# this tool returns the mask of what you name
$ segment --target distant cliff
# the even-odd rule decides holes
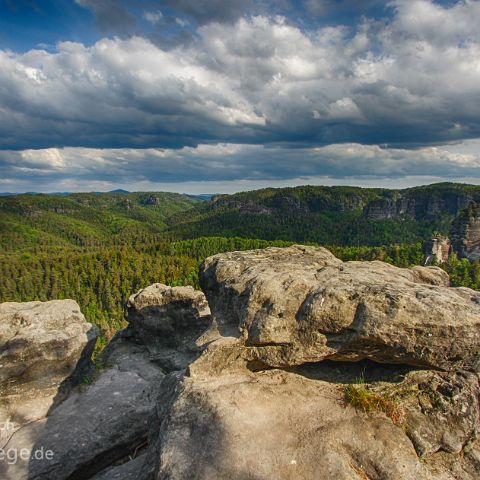
[[[459,257],[466,258],[472,261],[476,260],[480,260],[480,204],[478,203],[472,202],[467,208],[463,210],[453,223],[451,234],[452,247]]]
[[[365,206],[364,211],[366,218],[375,219],[387,219],[407,217],[420,221],[430,220],[434,221],[445,215],[457,216],[461,210],[468,206],[473,200],[480,199],[480,191],[474,188],[469,188],[456,184],[441,184],[415,188],[394,192],[390,198],[383,198],[370,202]]]
[[[170,232],[183,237],[212,236],[235,236],[313,242],[330,245],[375,245],[418,242],[431,239],[434,233],[448,234],[454,218],[473,201],[480,201],[480,186],[450,183],[443,183],[401,190],[343,187],[307,186],[277,189],[272,188],[229,195],[217,195],[210,201],[170,218]]]
[[[334,187],[308,186],[275,189],[271,188],[228,195],[217,195],[206,201],[183,195],[158,192],[87,194],[72,194],[63,196],[27,195],[0,197],[0,244],[14,250],[45,245],[66,246],[104,245],[144,242],[147,237],[160,236],[176,239],[219,236],[320,243],[324,245],[375,246],[427,241],[436,233],[449,234],[453,220],[472,202],[480,203],[480,186],[450,183],[443,183],[400,190],[338,186]]]

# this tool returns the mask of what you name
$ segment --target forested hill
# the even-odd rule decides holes
[[[0,197],[0,247],[5,251],[22,251],[32,248],[76,246],[142,245],[159,239],[186,239],[207,236],[237,237],[302,242],[313,242],[326,245],[367,245],[374,246],[417,243],[428,239],[436,232],[448,234],[454,218],[473,201],[480,202],[480,186],[443,183],[401,190],[309,186],[276,189],[272,188],[229,195],[216,195],[210,201],[191,196],[172,193],[150,192],[132,193],[122,192],[51,195],[32,194]]]
[[[300,242],[314,242],[330,245],[377,245],[411,243],[428,239],[435,233],[448,233],[454,218],[473,201],[480,201],[480,186],[450,183],[442,183],[400,190],[310,186],[276,189],[271,188],[231,195],[220,195],[188,211],[171,217],[169,230],[175,237],[186,238],[216,235],[255,238],[289,240]]]
[[[32,247],[97,246],[143,243],[166,229],[169,216],[185,211],[204,202],[204,200],[186,195],[173,193],[155,192],[130,193],[126,192],[111,192],[109,193],[85,193],[58,195],[30,194],[0,197],[0,248],[5,251],[28,249]]]

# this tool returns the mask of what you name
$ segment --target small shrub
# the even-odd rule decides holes
[[[362,383],[358,385],[352,385],[352,384],[345,386],[345,391],[344,391],[346,403],[367,413],[378,411],[385,413],[396,425],[401,425],[404,420],[404,415],[400,406],[390,399],[378,394],[371,392]]]
[[[80,383],[82,385],[91,385],[93,381],[92,377],[89,375],[85,375],[81,378]]]

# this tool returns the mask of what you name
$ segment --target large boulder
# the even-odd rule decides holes
[[[44,417],[51,408],[62,399],[71,384],[78,380],[84,368],[88,366],[98,333],[98,328],[86,322],[77,303],[72,300],[57,300],[48,302],[4,303],[0,304],[0,388],[1,392],[0,413],[0,423],[11,425],[11,429],[2,429],[2,443],[21,425]]]
[[[241,356],[255,368],[284,367],[327,359],[357,361],[365,358],[384,363],[398,363],[449,370],[459,368],[477,372],[480,367],[480,293],[466,288],[453,288],[446,286],[448,278],[440,268],[432,267],[398,268],[382,262],[343,262],[321,247],[293,246],[288,248],[277,248],[220,254],[207,259],[201,268],[201,285],[208,299],[215,325],[222,336],[236,337],[243,349]]]
[[[141,290],[130,297],[127,303],[127,319],[129,323],[129,333],[141,343],[147,347],[153,359],[167,371],[180,369],[184,368],[199,355],[200,349],[196,342],[197,338],[207,329],[211,322],[209,306],[203,293],[190,286],[184,287],[171,287],[157,283]]]
[[[200,354],[201,348],[194,342],[210,323],[210,313],[204,295],[190,287],[169,287],[159,284],[154,284],[131,296],[128,303],[129,327],[115,336],[96,361],[96,368],[82,369],[82,382],[49,409],[48,416],[43,415],[9,433],[8,451],[50,452],[51,458],[41,457],[19,458],[14,462],[0,464],[0,477],[9,480],[26,480],[86,478],[98,477],[102,478],[141,478],[138,473],[142,464],[142,452],[147,448],[150,425],[157,409],[157,400],[164,376],[164,370],[180,370]],[[28,323],[30,338],[37,338],[41,345],[40,358],[61,358],[56,354],[57,342],[75,330],[75,318],[61,317],[67,306],[74,308],[79,320],[84,319],[74,301],[62,303],[35,304],[34,321],[29,321],[14,315],[21,323]],[[91,350],[90,345],[82,358],[73,356],[70,370],[89,364]],[[50,333],[51,342],[43,340],[44,332],[53,325],[66,331]],[[30,381],[37,366],[32,362],[22,366]],[[60,366],[45,364],[44,369],[52,376]],[[10,367],[11,376],[19,381],[20,370]],[[38,314],[43,304],[50,308],[48,316]],[[18,304],[18,311],[28,311],[29,304]],[[19,358],[29,358],[25,349],[18,353]],[[53,394],[58,392],[58,382],[51,385]],[[15,334],[19,335],[18,327]]]

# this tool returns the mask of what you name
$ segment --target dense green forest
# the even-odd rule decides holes
[[[198,285],[198,267],[206,257],[220,252],[304,243],[325,245],[342,260],[381,260],[403,267],[422,264],[424,260],[424,243],[434,231],[446,231],[461,206],[480,192],[477,188],[452,183],[403,191],[338,187],[299,187],[292,189],[268,189],[229,196],[220,196],[211,202],[185,195],[152,192],[142,193],[75,194],[61,196],[43,195],[23,195],[0,198],[0,302],[75,298],[88,320],[99,325],[103,332],[102,343],[125,325],[124,306],[129,295],[154,282],[176,285]],[[454,255],[442,267],[451,275],[452,285],[480,289],[480,264],[458,259]]]

